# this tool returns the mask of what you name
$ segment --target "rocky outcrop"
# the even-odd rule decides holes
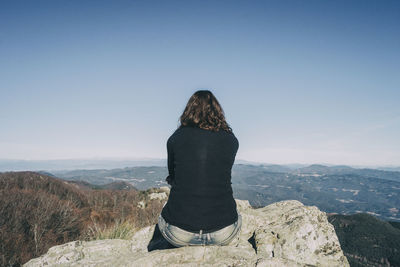
[[[155,226],[144,228],[137,232],[131,240],[102,240],[86,242],[82,241],[76,241],[50,248],[46,254],[38,258],[30,260],[25,266],[173,266],[285,266],[349,266],[348,262],[342,251],[333,226],[328,222],[326,214],[314,206],[305,206],[300,202],[293,200],[278,202],[259,209],[253,209],[247,201],[237,200],[238,209],[242,216],[242,230],[238,239],[228,246],[183,247],[174,249],[147,251],[147,245],[152,237]]]

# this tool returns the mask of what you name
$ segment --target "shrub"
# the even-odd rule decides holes
[[[90,226],[88,228],[85,235],[85,240],[92,240],[115,239],[131,239],[133,235],[137,229],[135,225],[131,221],[127,220],[123,222],[116,220],[115,223],[110,226],[105,225],[101,226],[97,223],[93,222],[94,223]]]

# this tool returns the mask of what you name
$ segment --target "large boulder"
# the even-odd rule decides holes
[[[158,266],[295,266],[350,266],[342,251],[333,226],[328,222],[326,214],[314,206],[305,206],[298,201],[292,200],[278,202],[259,209],[253,209],[247,201],[237,200],[238,209],[242,217],[242,228],[239,238],[229,246],[182,247],[174,249],[147,251],[147,246],[152,237],[155,226],[146,227],[137,232],[131,240],[118,240],[76,241],[50,248],[48,252],[40,257],[29,261],[24,266]]]

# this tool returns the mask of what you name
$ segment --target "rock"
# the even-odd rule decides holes
[[[137,207],[141,209],[143,209],[147,206],[146,205],[145,201],[140,201],[139,203],[138,201]]]
[[[149,194],[149,196],[150,200],[157,199],[162,200],[166,200],[168,197],[166,192],[162,192],[158,193],[153,193]]]
[[[161,186],[159,189],[160,192],[164,192],[169,195],[170,191],[170,188],[167,186]]]
[[[137,232],[131,240],[119,240],[77,241],[50,248],[48,252],[40,257],[29,261],[25,266],[145,266],[260,266],[350,266],[342,251],[333,226],[328,222],[326,214],[314,206],[305,206],[301,203],[293,200],[277,202],[260,209],[253,209],[247,201],[237,200],[237,206],[242,218],[242,228],[238,240],[227,246],[184,247],[175,249],[147,251],[147,246],[153,234],[154,226],[144,228]]]

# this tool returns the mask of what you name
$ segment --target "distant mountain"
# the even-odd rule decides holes
[[[364,266],[364,267],[387,266],[400,266],[400,229],[394,227],[388,222],[380,220],[374,216],[367,214],[355,214],[353,215],[332,215],[328,216],[328,220],[334,227],[344,253],[352,267]]]
[[[80,190],[91,190],[93,189],[98,190],[102,189],[107,190],[137,190],[133,185],[127,182],[121,181],[112,182],[107,184],[99,185],[97,185],[91,184],[85,181],[68,181],[67,183],[72,185],[79,189]]]
[[[130,167],[106,170],[108,169],[86,170],[60,171],[53,171],[52,173],[58,177],[68,180],[81,181],[85,181],[95,185],[102,185],[119,181],[128,183],[140,190],[145,190],[154,187],[166,186],[167,184],[165,180],[168,174],[167,167],[162,167],[152,166],[150,167]]]
[[[315,164],[309,166],[297,169],[292,171],[293,174],[312,175],[337,175],[352,174],[359,175],[364,177],[368,177],[392,180],[400,182],[400,171],[387,171],[383,170],[375,169],[364,168],[360,169],[342,165],[332,166],[328,166]]]
[[[282,165],[272,164],[270,165],[262,165],[262,167],[266,170],[270,172],[280,172],[282,173],[291,172],[293,169],[289,167]]]
[[[264,206],[277,201],[292,199],[298,200],[307,205],[315,205],[325,212],[333,212],[343,214],[350,214],[360,212],[369,213],[386,220],[400,221],[400,182],[389,179],[385,179],[355,174],[326,174],[304,173],[288,173],[270,172],[259,166],[241,165],[235,165],[232,172],[232,184],[234,189],[235,197],[239,198],[244,197],[249,200],[252,205],[257,206]],[[315,169],[322,170],[319,166]]]
[[[331,168],[327,166],[316,164],[314,164],[309,166],[301,168],[298,168],[298,169],[294,171],[298,173],[315,174],[327,174],[332,172]]]
[[[37,173],[42,174],[47,176],[56,177],[55,175],[49,172],[45,171],[37,171]]]
[[[400,172],[400,167],[377,167],[376,169],[388,171],[395,171]]]
[[[333,212],[343,214],[351,214],[359,212],[369,213],[386,220],[400,221],[400,183],[397,179],[400,173],[366,169],[357,169],[346,166],[336,166],[312,165],[307,168],[301,168],[297,170],[289,170],[283,166],[277,165],[258,165],[234,164],[232,171],[232,182],[235,198],[246,199],[254,206],[265,206],[274,202],[289,199],[296,199],[307,205],[315,205],[325,212]],[[168,172],[166,167],[131,167],[121,169],[60,171],[52,172],[56,176],[67,180],[86,181],[92,184],[101,185],[119,181],[128,183],[140,190],[144,190],[154,187],[166,186],[165,178]]]
[[[133,185],[127,182],[121,181],[117,181],[115,182],[114,182],[100,186],[100,189],[113,190],[137,190]]]
[[[0,159],[0,172],[5,171],[38,171],[45,170],[49,171],[60,170],[93,169],[100,169],[123,168],[129,166],[166,166],[166,159],[144,159],[130,160],[108,159],[76,159],[54,160],[14,160]]]
[[[300,168],[299,168],[294,171],[295,173],[310,174],[335,174],[352,173],[358,170],[351,167],[343,165],[327,166],[318,164],[314,164],[306,167]]]
[[[101,170],[120,169],[128,167],[166,167],[166,159],[134,159],[130,160],[114,159],[77,159],[55,160],[14,160],[0,159],[0,172],[9,171],[37,171],[45,174],[58,173],[67,173],[68,171],[83,170]],[[380,167],[375,169],[369,168],[355,168],[344,165],[330,165],[314,164],[308,166],[304,164],[272,164],[260,163],[237,159],[234,165],[247,165],[261,167],[270,172],[289,173],[301,175],[310,175],[347,174],[354,174],[362,176],[392,180],[400,182],[400,167]],[[106,181],[101,182],[105,183]]]

